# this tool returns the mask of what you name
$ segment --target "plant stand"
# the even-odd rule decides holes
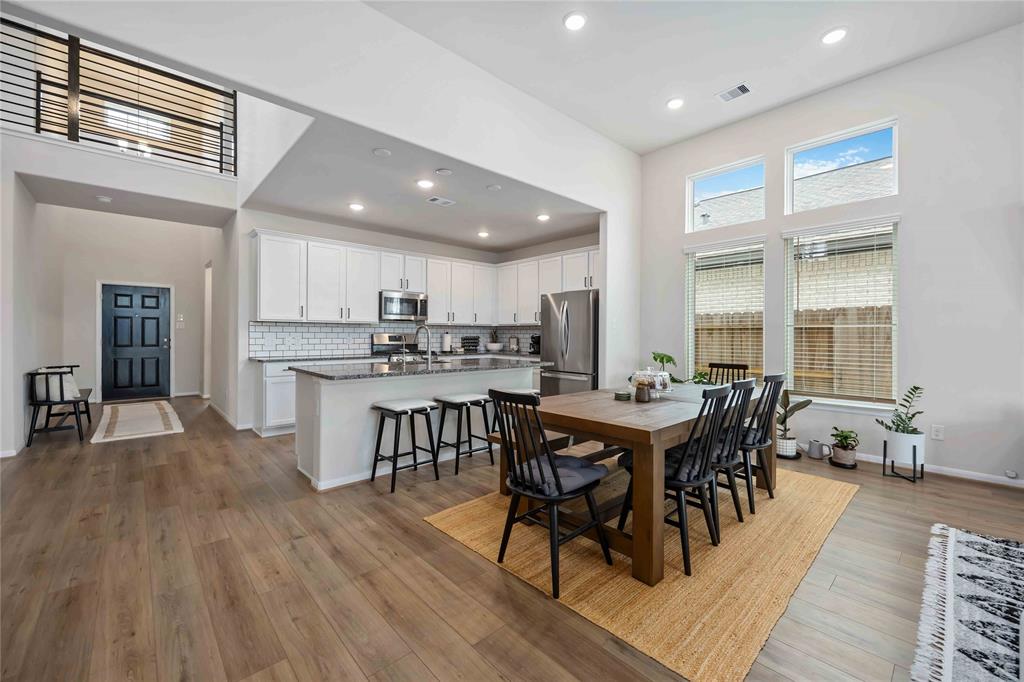
[[[924,464],[922,461],[918,471],[917,454],[917,445],[912,445],[912,457],[911,476],[900,473],[895,470],[895,460],[888,462],[890,471],[886,472],[887,452],[888,441],[883,439],[883,452],[882,473],[883,477],[897,477],[915,484],[919,480],[923,480],[924,476]]]
[[[830,465],[840,468],[847,469],[856,469],[858,465],[856,461],[849,464],[844,463],[836,461],[831,455],[828,459]]]

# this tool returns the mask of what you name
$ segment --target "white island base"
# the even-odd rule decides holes
[[[314,489],[320,491],[370,478],[378,424],[378,413],[370,407],[375,401],[414,398],[432,399],[439,395],[459,393],[486,393],[490,389],[532,389],[534,366],[523,363],[522,367],[499,369],[336,380],[296,371],[296,428],[295,443],[298,469],[309,478]],[[393,447],[393,420],[387,420],[380,450],[385,454],[391,454]],[[483,423],[479,408],[472,408],[473,435],[485,436],[489,430]],[[456,423],[455,410],[449,410],[444,440],[454,442]],[[402,418],[400,445],[402,453],[410,449],[408,418]],[[427,447],[427,434],[421,416],[416,415],[417,442]],[[389,478],[391,471],[390,463],[382,462],[378,467],[378,478]],[[435,441],[438,434],[439,408],[431,413]],[[441,461],[454,458],[454,448],[443,448],[440,454]],[[400,465],[413,460],[411,456],[401,460]],[[417,455],[427,461],[426,452]],[[487,457],[486,452],[475,455]],[[474,440],[476,446],[483,442]]]

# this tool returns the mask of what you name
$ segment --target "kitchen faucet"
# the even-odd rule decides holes
[[[418,338],[419,332],[422,329],[426,331],[426,335],[427,343],[426,352],[427,370],[429,371],[431,368],[432,355],[431,350],[431,340],[429,328],[427,324],[419,324],[416,328],[413,341],[416,342]]]

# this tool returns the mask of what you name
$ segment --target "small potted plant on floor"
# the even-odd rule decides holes
[[[914,425],[914,420],[924,412],[914,409],[916,404],[923,394],[923,387],[914,385],[908,389],[888,420],[875,419],[877,423],[885,429],[886,454],[888,459],[898,463],[914,465],[914,447],[916,446],[916,463],[920,465],[924,463],[925,449],[925,434]]]
[[[832,435],[832,454],[828,463],[841,468],[852,469],[857,468],[856,457],[856,449],[859,445],[859,438],[857,433],[853,430],[841,429],[837,426],[833,426]]]
[[[801,456],[796,447],[796,440],[790,434],[790,420],[795,413],[809,406],[813,402],[809,399],[803,399],[792,403],[788,389],[784,390],[777,407],[777,416],[778,434],[776,456],[785,459],[797,459]]]

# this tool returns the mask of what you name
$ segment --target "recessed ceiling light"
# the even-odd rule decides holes
[[[98,202],[103,203],[110,203],[112,202],[112,198],[108,196],[101,195],[97,195],[96,198]]]
[[[489,184],[491,185],[487,185],[487,189],[491,191],[500,191],[503,187],[499,184]]]
[[[452,170],[445,168],[439,168],[435,170],[435,174],[442,176],[450,176],[454,173]]]
[[[481,229],[483,230],[478,231],[478,237],[482,238],[486,238],[489,237],[489,233],[487,230]]]
[[[363,204],[357,203],[350,203],[349,208],[353,211],[359,212],[364,210],[365,206]]]
[[[677,110],[683,107],[684,102],[683,98],[677,97],[668,100],[666,103],[667,108],[671,110]]]
[[[574,11],[566,15],[563,19],[563,23],[568,30],[573,31],[577,31],[581,29],[585,26],[587,19],[586,15],[582,12]]]
[[[434,182],[424,179],[416,181],[418,186],[423,189],[429,189],[434,186]]]
[[[830,45],[837,43],[844,39],[847,33],[847,29],[844,27],[838,27],[827,32],[821,37],[821,41],[823,44]]]
[[[550,220],[550,216],[547,214],[540,214],[537,216],[537,220],[541,222],[546,222]]]
[[[372,151],[373,155],[380,157],[389,157],[393,154],[389,149],[381,147],[382,148],[374,148]]]

